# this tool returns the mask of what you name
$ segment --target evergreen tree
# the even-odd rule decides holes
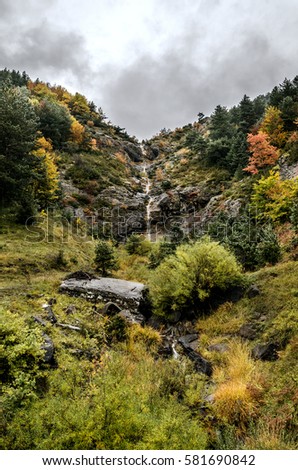
[[[118,263],[115,257],[115,253],[113,248],[109,242],[103,240],[99,240],[96,246],[95,251],[95,259],[96,269],[100,274],[102,276],[108,276],[112,270],[117,269]]]
[[[250,98],[245,94],[239,105],[239,127],[243,133],[248,133],[255,122],[256,120],[254,106]]]
[[[34,147],[37,134],[38,120],[34,111],[34,108],[29,99],[27,90],[23,88],[13,87],[5,82],[0,87],[0,192],[1,200],[7,203],[18,200],[22,202],[28,197],[30,184],[36,177],[36,171],[38,164],[31,153]]]
[[[223,137],[216,140],[210,140],[207,147],[206,154],[206,159],[208,164],[212,166],[216,166],[228,169],[229,167],[227,157],[230,151],[231,147],[231,140],[227,137]]]
[[[226,107],[220,106],[222,105],[217,105],[210,119],[210,138],[213,140],[229,137],[233,134],[233,128],[230,121],[229,113]]]
[[[249,157],[248,149],[248,145],[246,136],[243,132],[239,130],[233,137],[231,142],[231,146],[229,152],[226,157],[226,162],[227,166],[231,173],[233,173],[238,170],[243,168],[247,165]],[[243,173],[241,170],[242,176],[243,178]]]
[[[191,131],[187,133],[185,140],[185,145],[193,151],[203,156],[205,153],[207,145],[207,142],[200,132],[197,131],[192,129]]]

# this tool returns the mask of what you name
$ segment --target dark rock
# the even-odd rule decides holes
[[[57,299],[55,298],[50,298],[48,302],[49,305],[52,306],[56,304],[57,303]]]
[[[234,303],[237,302],[242,299],[243,295],[244,297],[245,290],[243,287],[239,286],[235,286],[227,291],[226,294],[228,300]]]
[[[145,317],[141,314],[134,314],[132,313],[128,310],[123,310],[119,312],[117,316],[118,316],[124,320],[127,325],[129,325],[138,324],[143,325],[145,321]]]
[[[261,294],[259,293],[261,293],[259,288],[255,285],[251,285],[247,291],[247,297],[251,299],[252,298],[256,297],[257,296]]]
[[[144,284],[119,279],[109,278],[100,278],[98,279],[85,280],[69,279],[63,281],[60,287],[60,291],[75,296],[81,296],[91,301],[98,301],[113,302],[123,309],[127,309],[134,313],[143,313],[144,315],[148,315],[150,308],[147,296],[148,290]]]
[[[43,333],[43,335],[44,341],[42,346],[41,347],[42,350],[44,350],[44,361],[47,363],[53,363],[54,358],[54,354],[55,350],[53,342],[49,336],[47,334]]]
[[[57,323],[58,320],[53,311],[50,305],[48,304],[44,304],[42,307],[45,311],[47,314],[47,318],[50,322],[54,324]]]
[[[243,338],[251,340],[255,339],[257,335],[257,330],[256,325],[250,323],[246,323],[241,326],[239,331],[239,335]]]
[[[142,151],[140,147],[132,143],[129,143],[125,145],[124,148],[125,151],[133,162],[139,162],[143,160],[143,158]]]
[[[208,376],[212,376],[212,367],[211,363],[204,358],[197,352],[192,349],[189,344],[193,341],[193,339],[192,339],[194,335],[187,335],[187,336],[180,338],[179,338],[178,342],[180,343],[183,348],[184,353],[193,361],[196,371],[204,374]],[[189,341],[190,338],[192,341]]]
[[[278,359],[278,353],[277,355],[278,346],[276,343],[270,342],[269,343],[256,345],[252,351],[252,355],[254,359],[256,359],[266,361],[274,361]]]
[[[82,271],[77,271],[75,272],[70,274],[65,277],[64,280],[72,279],[83,280],[89,280],[98,278],[94,275],[94,274]]]
[[[184,350],[187,356],[193,361],[196,371],[204,374],[210,377],[212,374],[212,367],[211,363],[204,358],[198,353],[194,351],[190,348],[184,348]]]
[[[188,347],[193,350],[195,351],[197,349],[198,345],[198,334],[196,333],[192,333],[194,334],[189,334],[181,337],[178,339],[178,343],[180,343],[183,347],[187,348]]]
[[[208,348],[209,351],[213,351],[217,352],[222,353],[226,352],[228,349],[228,345],[223,343],[215,343],[217,344],[210,345]]]
[[[121,310],[121,308],[116,304],[112,302],[109,302],[104,305],[102,312],[105,315],[112,316],[120,312]]]
[[[47,327],[47,323],[41,318],[37,316],[33,316],[34,321],[39,324],[45,327],[46,325]]]
[[[159,348],[157,353],[161,356],[167,358],[172,357],[173,355],[173,351],[171,343],[168,341],[163,341]]]

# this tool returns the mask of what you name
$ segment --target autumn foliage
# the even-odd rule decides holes
[[[242,170],[246,171],[252,174],[257,174],[261,168],[268,166],[274,165],[277,161],[279,157],[279,153],[278,149],[269,143],[267,134],[263,132],[259,132],[258,134],[248,134],[247,139],[249,146],[249,151],[251,154],[247,167]]]

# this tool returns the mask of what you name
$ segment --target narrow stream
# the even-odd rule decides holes
[[[145,165],[144,164],[143,169],[145,184],[145,196],[149,196],[148,201],[146,205],[146,236],[149,241],[151,241],[151,208],[153,200],[153,199],[150,195],[151,186],[151,182],[148,176],[147,170],[147,166]]]

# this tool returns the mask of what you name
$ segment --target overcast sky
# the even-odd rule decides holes
[[[32,79],[39,78],[47,82],[61,84],[73,91],[81,92],[103,109],[108,118],[139,138],[149,137],[164,127],[171,128],[193,122],[199,111],[209,115],[217,104],[231,106],[238,103],[245,93],[252,97],[268,91],[286,77],[291,78],[298,74],[298,49],[297,45],[298,15],[298,0],[25,0],[0,0],[0,68],[8,67],[27,71]]]

